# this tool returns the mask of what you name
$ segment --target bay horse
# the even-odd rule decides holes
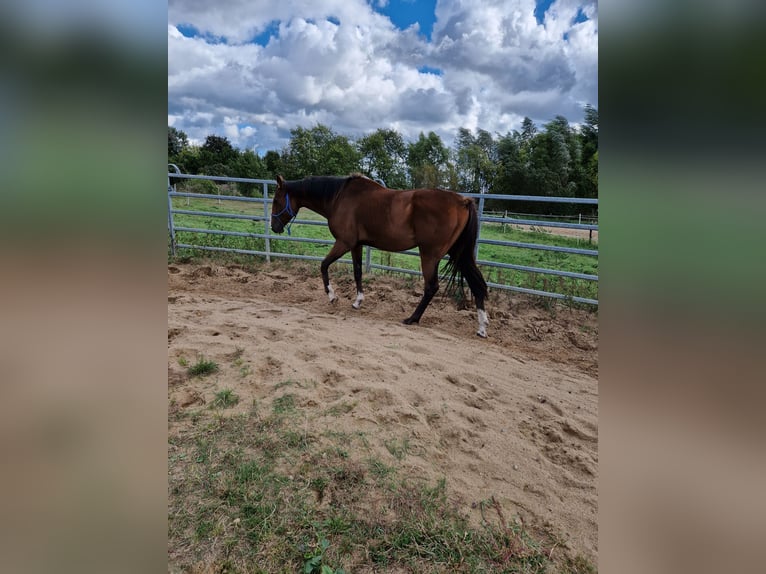
[[[406,324],[418,323],[439,287],[438,264],[447,253],[450,257],[446,267],[449,291],[457,286],[462,292],[463,278],[467,281],[477,307],[479,336],[485,338],[488,320],[484,305],[488,292],[487,285],[476,263],[474,253],[478,227],[478,215],[473,200],[454,192],[440,189],[393,190],[388,188],[360,174],[353,174],[347,177],[318,176],[288,181],[277,175],[277,189],[272,204],[271,229],[279,235],[294,219],[301,208],[305,207],[326,218],[331,232],[336,241],[320,266],[325,291],[332,304],[338,299],[329,280],[328,267],[350,250],[357,293],[352,308],[359,309],[364,298],[362,286],[362,247],[368,245],[384,251],[397,252],[418,247],[425,284],[423,296],[411,316],[402,321]]]

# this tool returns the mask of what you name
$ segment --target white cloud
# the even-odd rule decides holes
[[[535,22],[533,0],[492,1],[440,0],[430,44],[412,28],[403,32],[361,0],[298,1],[228,0],[212,3],[200,0],[170,0],[168,7],[168,122],[187,133],[192,141],[202,141],[207,134],[224,135],[242,149],[281,149],[288,141],[290,128],[323,123],[346,135],[359,136],[379,128],[394,127],[408,140],[416,139],[419,132],[436,131],[449,144],[460,126],[503,133],[518,128],[524,115],[543,122],[560,113],[574,122],[581,120],[583,103],[597,104],[597,13],[594,1],[558,0],[548,9],[543,26]],[[264,46],[247,42],[279,20],[278,33]],[[176,27],[182,24],[194,26],[204,38],[185,38]],[[578,9],[592,19],[573,25]],[[418,72],[424,66],[442,69],[443,75]],[[221,38],[221,43],[207,42],[204,37]]]

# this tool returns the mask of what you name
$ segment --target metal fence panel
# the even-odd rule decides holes
[[[324,257],[309,255],[279,252],[272,249],[271,241],[274,237],[270,230],[270,207],[269,186],[276,186],[275,180],[184,174],[173,164],[168,165],[173,171],[168,171],[168,225],[171,254],[175,257],[178,249],[192,249],[217,252],[227,252],[265,257],[268,262],[272,257],[304,260],[321,261]],[[513,248],[538,250],[568,254],[598,257],[598,250],[483,238],[481,234],[482,223],[492,223],[586,230],[590,232],[598,231],[598,224],[572,223],[513,217],[499,217],[494,213],[484,214],[484,199],[499,199],[513,201],[528,201],[598,205],[598,199],[580,198],[464,193],[466,197],[479,198],[479,236],[477,240],[477,249],[482,244]],[[171,178],[176,181],[181,179],[258,184],[262,187],[262,197],[252,197],[184,192],[176,191]],[[175,208],[172,199],[177,197],[211,199],[221,202],[227,201],[263,203],[263,215],[249,215]],[[226,219],[264,221],[264,233],[252,233],[176,225],[175,218],[176,214]],[[176,235],[180,232],[210,235],[264,239],[264,250],[242,249],[201,244],[180,243]],[[555,269],[483,260],[477,258],[477,263],[482,267],[513,270],[579,280],[598,282],[598,275]],[[488,287],[594,305],[598,305],[598,299],[487,281]],[[367,273],[373,269],[417,275],[422,275],[421,271],[372,262],[372,252],[376,250],[367,246],[365,256],[365,268]],[[278,240],[331,246],[331,240],[291,236],[280,236]],[[296,220],[292,223],[297,224],[327,226],[326,221]],[[417,256],[415,249],[399,253],[410,256]],[[351,259],[338,259],[342,263],[352,264]]]

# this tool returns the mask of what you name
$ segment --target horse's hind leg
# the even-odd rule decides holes
[[[424,276],[424,293],[422,298],[412,315],[403,321],[404,324],[418,323],[428,305],[433,297],[439,291],[438,274],[438,264],[441,257],[432,258],[430,257],[426,258],[421,255],[421,265]]]
[[[330,303],[333,303],[338,299],[329,281],[329,275],[328,270],[329,266],[350,250],[343,244],[337,241],[336,242],[322,262],[320,267],[324,288],[329,298]]]
[[[357,293],[356,298],[352,306],[355,309],[359,309],[364,298],[362,286],[362,245],[358,245],[351,250],[352,256],[354,277],[356,286]]]
[[[483,306],[483,303],[480,308],[477,302],[477,310],[478,320],[479,326],[476,334],[483,338],[487,338],[487,327],[489,323],[487,314]]]
[[[476,304],[478,319],[478,329],[476,334],[483,338],[487,338],[487,327],[489,323],[487,314],[484,305],[485,298],[487,297],[487,285],[482,275],[475,262],[471,261],[466,267],[461,270],[468,283]]]

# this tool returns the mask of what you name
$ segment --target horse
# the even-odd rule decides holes
[[[487,338],[488,317],[483,304],[488,294],[487,284],[476,264],[474,250],[477,238],[478,216],[473,200],[451,191],[436,188],[404,190],[390,189],[360,174],[352,174],[346,177],[317,176],[288,181],[277,175],[277,189],[272,203],[271,230],[278,234],[289,228],[301,208],[305,207],[326,218],[335,242],[320,266],[325,292],[332,304],[338,299],[330,283],[328,269],[331,264],[350,251],[356,288],[356,298],[352,305],[353,309],[360,309],[364,296],[362,286],[362,248],[366,245],[394,253],[418,247],[425,286],[422,298],[412,314],[403,320],[404,325],[417,324],[439,288],[439,263],[445,255],[450,254],[446,269],[449,292],[457,287],[463,293],[463,278],[467,282],[476,304],[478,319],[478,337]]]

